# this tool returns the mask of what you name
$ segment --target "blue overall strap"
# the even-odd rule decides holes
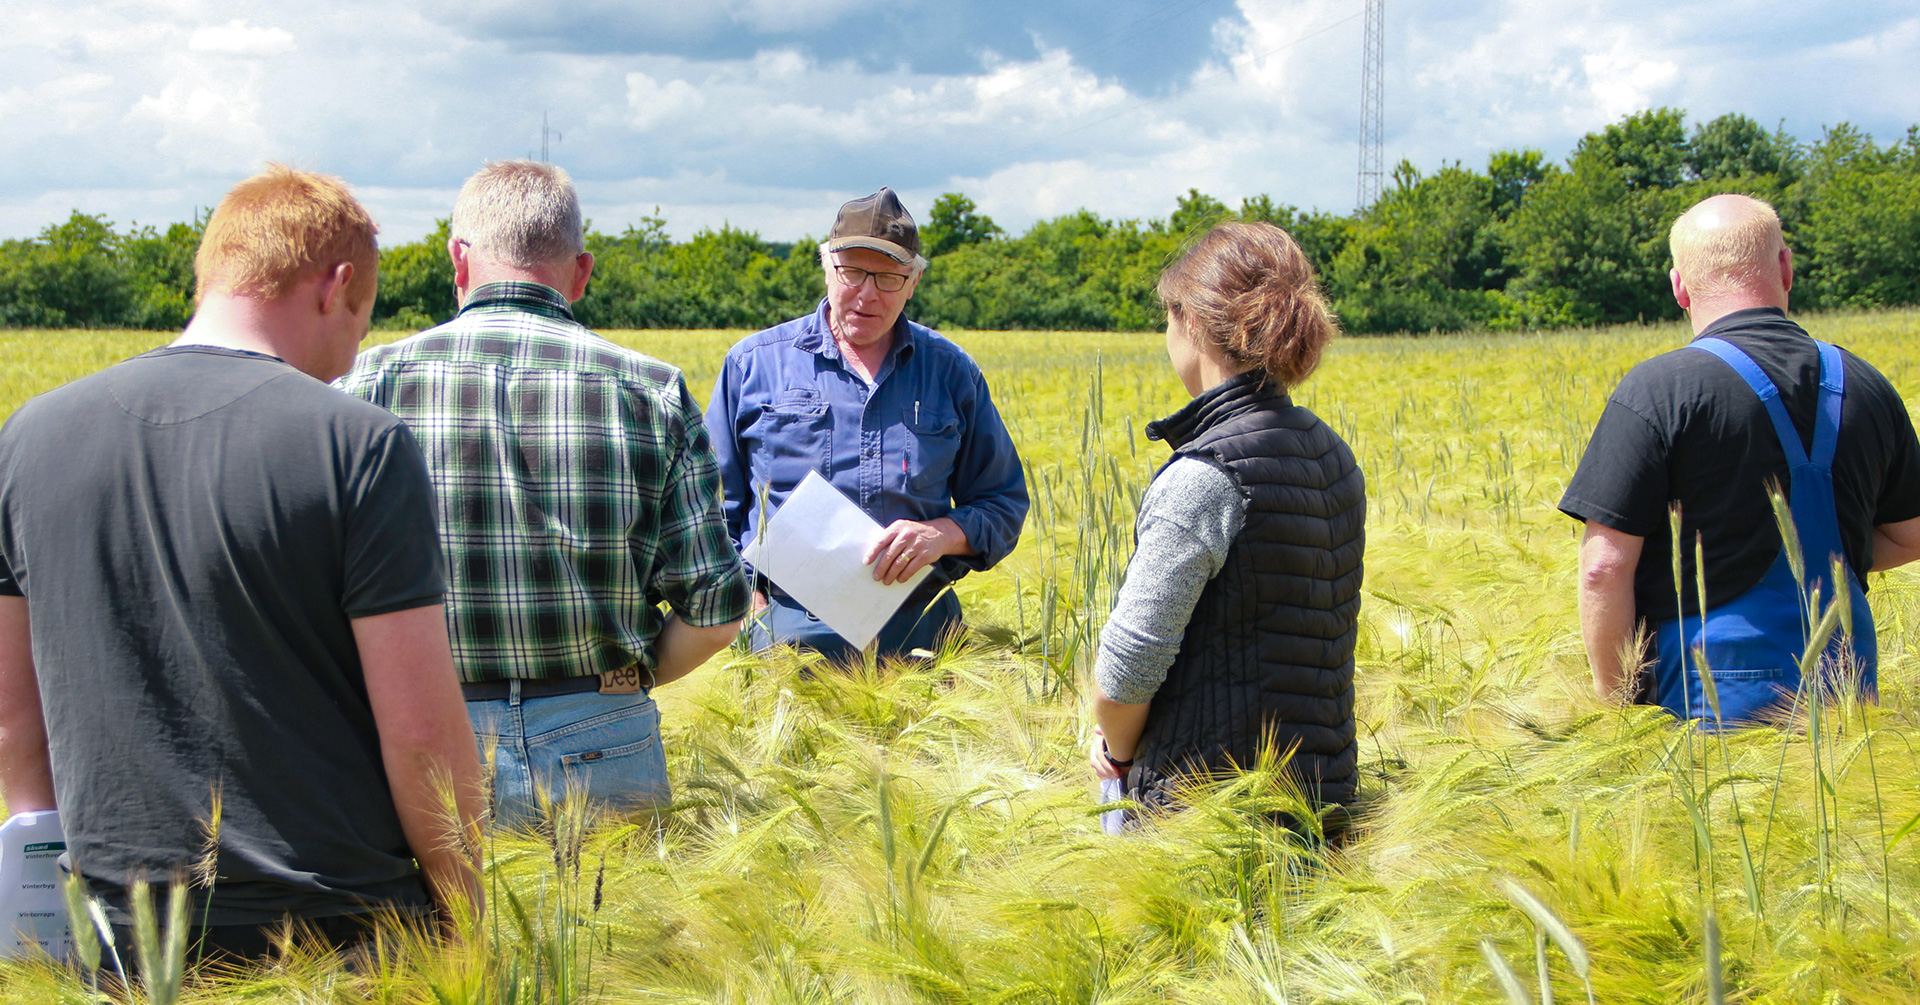
[[[1819,403],[1816,418],[1811,462],[1830,469],[1835,454],[1845,385],[1844,366],[1840,351],[1836,346],[1816,340],[1822,365]]]
[[[1760,399],[1773,424],[1790,469],[1808,464],[1807,453],[1774,384],[1753,360],[1732,344],[1717,338],[1703,338],[1690,343],[1689,347],[1704,350],[1716,356],[1735,370]],[[1836,402],[1834,428],[1827,439],[1829,451],[1837,437],[1838,408]],[[1815,447],[1819,447],[1819,423],[1817,419]],[[1826,390],[1823,384],[1823,399]]]
[[[1659,704],[1681,717],[1705,718],[1709,713],[1703,672],[1689,663],[1696,648],[1708,653],[1724,720],[1716,714],[1714,727],[1752,722],[1769,709],[1784,708],[1802,684],[1799,666],[1805,650],[1810,597],[1823,598],[1847,589],[1854,611],[1864,614],[1827,644],[1832,666],[1853,666],[1862,692],[1871,693],[1875,686],[1876,639],[1864,592],[1850,568],[1840,575],[1844,583],[1830,583],[1828,561],[1845,556],[1832,479],[1845,385],[1842,352],[1816,340],[1821,377],[1811,439],[1812,458],[1787,413],[1778,388],[1748,355],[1723,339],[1702,338],[1691,345],[1715,355],[1735,371],[1759,399],[1768,414],[1790,470],[1789,507],[1807,560],[1804,578],[1796,574],[1784,548],[1756,585],[1702,613],[1696,627],[1679,618],[1662,622],[1657,630],[1655,679]],[[1853,661],[1842,658],[1851,649]]]

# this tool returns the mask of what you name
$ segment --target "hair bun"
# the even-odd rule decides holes
[[[1294,239],[1279,227],[1264,223],[1227,222],[1214,226],[1161,275],[1157,290],[1163,303],[1175,306],[1188,335],[1219,352],[1231,362],[1250,368],[1258,367],[1286,388],[1304,381],[1317,366],[1323,349],[1339,330],[1314,275],[1310,261]]]

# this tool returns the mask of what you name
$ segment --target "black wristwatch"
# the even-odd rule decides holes
[[[1102,754],[1111,766],[1123,774],[1135,763],[1133,759],[1122,760],[1114,758],[1108,750],[1104,736],[1101,743]]]

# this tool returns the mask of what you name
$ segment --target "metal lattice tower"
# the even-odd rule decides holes
[[[563,139],[561,133],[551,129],[548,123],[548,113],[543,110],[542,125],[542,136],[540,156],[541,162],[550,164],[550,145]]]
[[[1358,161],[1357,210],[1364,210],[1377,200],[1383,188],[1383,95],[1384,57],[1383,0],[1366,0],[1364,24],[1362,78],[1362,119]]]

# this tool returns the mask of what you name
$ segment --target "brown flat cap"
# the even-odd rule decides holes
[[[831,253],[853,248],[863,248],[879,252],[903,264],[911,264],[918,258],[921,246],[917,225],[891,188],[882,187],[876,194],[845,203],[840,209],[826,245]]]

